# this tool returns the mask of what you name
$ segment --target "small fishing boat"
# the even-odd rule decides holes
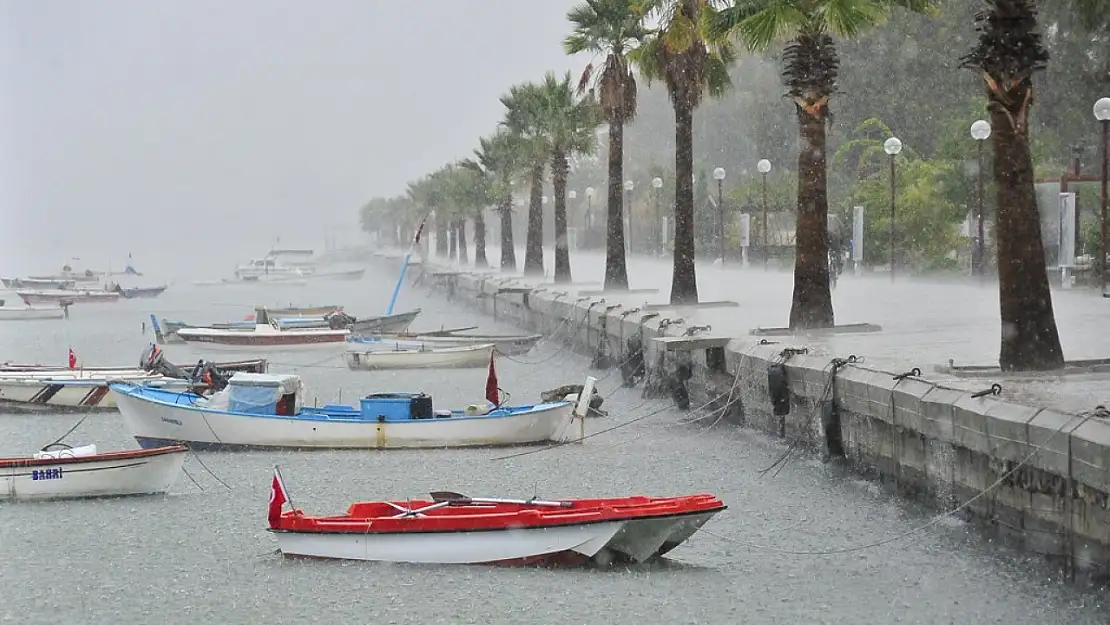
[[[406,332],[381,335],[381,339],[409,342],[419,342],[431,347],[454,347],[476,345],[492,343],[498,353],[513,356],[526,354],[544,337],[540,334],[524,335],[464,334],[429,334]],[[368,339],[356,338],[352,342],[360,342]]]
[[[569,441],[574,434],[572,404],[566,401],[518,406],[495,406],[487,401],[462,410],[434,410],[431,396],[421,393],[378,393],[365,396],[356,406],[338,405],[304,407],[302,382],[296,375],[267,375],[235,373],[225,389],[208,397],[128,383],[110,385],[126,425],[142,448],[181,443],[195,449],[291,448],[296,449],[329,448],[365,449],[462,447],[533,444],[549,441]]]
[[[664,497],[637,496],[605,499],[525,500],[471,497],[451,492],[431,493],[431,500],[376,501],[353,503],[344,514],[333,516],[307,516],[300,509],[284,510],[290,499],[279,473],[275,469],[269,511],[269,524],[283,556],[420,564],[579,565],[590,563],[604,565],[643,563],[657,559],[686,541],[716,514],[728,508],[721,500],[710,494]]]
[[[55,443],[29,457],[0,458],[0,500],[14,500],[21,501],[145,495],[166,493],[180,477],[187,447],[176,446],[98,453],[95,445],[76,447]]]
[[[377,335],[406,331],[411,324],[420,313],[422,309],[417,309],[401,313],[388,313],[382,316],[358,318],[346,314],[341,311],[328,316],[328,323],[333,327],[342,327],[348,329],[353,336],[368,337],[372,338]]]
[[[143,287],[139,287],[123,288],[117,284],[115,290],[119,295],[126,299],[153,298],[162,294],[169,286]]]
[[[68,317],[68,304],[64,304],[60,306],[36,306],[26,305],[22,307],[16,306],[7,306],[4,300],[0,298],[0,321],[9,320],[9,321],[24,320],[51,320],[62,319]]]
[[[347,280],[354,281],[362,279],[366,271],[366,267],[361,268],[322,272],[318,271],[309,276],[315,280],[327,279],[338,280]]]
[[[178,338],[187,343],[202,343],[208,345],[240,347],[270,347],[295,348],[327,346],[345,342],[350,334],[350,330],[326,328],[295,328],[283,329],[275,320],[271,320],[265,310],[258,309],[253,329],[203,327],[178,329],[175,333]]]
[[[5,288],[12,289],[25,289],[32,290],[37,289],[58,290],[71,289],[77,284],[73,279],[61,278],[14,278],[2,277],[0,280]]]
[[[333,313],[344,310],[342,306],[334,305],[330,306],[291,307],[283,308],[266,308],[268,315],[272,318],[276,318],[280,319],[287,318],[310,317],[324,317]]]
[[[205,371],[215,371],[222,375],[246,372],[264,373],[267,367],[266,359],[259,359],[218,363],[199,363],[195,365],[162,367],[151,357],[147,368],[111,367],[94,367],[72,368],[48,365],[26,365],[6,363],[0,366],[0,413],[59,413],[112,411],[116,409],[115,396],[109,393],[108,387],[111,382],[118,381],[186,390],[197,389],[196,379]],[[178,377],[165,374],[171,371]]]
[[[385,340],[376,341],[364,339],[356,345],[362,349],[350,349],[346,352],[345,357],[348,367],[354,370],[459,368],[476,368],[486,366],[493,354],[495,346],[491,343],[453,347],[439,347],[419,342],[405,342]]]
[[[137,373],[142,372],[143,368],[114,367],[106,366],[81,367],[77,369],[71,369],[62,365],[25,364],[11,363],[0,363],[0,373],[28,373],[45,374],[70,372],[75,370],[90,373],[107,373],[132,372]],[[268,361],[263,358],[218,362],[210,363],[224,373],[240,372],[257,373],[265,373],[268,368]],[[173,365],[187,372],[197,367],[196,365]]]
[[[28,305],[42,304],[50,304],[57,305],[65,303],[105,303],[118,301],[120,294],[112,291],[98,290],[17,290],[16,294]]]

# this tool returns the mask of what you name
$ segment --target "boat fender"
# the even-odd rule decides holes
[[[785,416],[789,414],[790,410],[790,390],[788,382],[787,370],[785,364],[781,363],[773,363],[768,368],[768,390],[773,409],[774,416]]]
[[[826,446],[826,451],[830,457],[844,457],[845,453],[842,434],[839,402],[834,398],[823,402],[821,408],[821,418]]]
[[[644,360],[642,340],[637,336],[632,336],[626,340],[626,348],[629,355],[621,366],[621,373],[624,387],[632,387],[646,376],[646,366]]]
[[[688,410],[690,406],[690,398],[686,383],[693,376],[691,363],[683,362],[676,365],[673,372],[668,378],[667,383],[670,394],[677,407],[682,410]]]

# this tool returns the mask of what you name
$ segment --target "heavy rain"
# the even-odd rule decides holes
[[[357,622],[384,623],[1108,623],[1105,591],[1110,562],[1110,272],[1110,3],[1105,0],[467,0],[463,2],[0,0],[0,561],[0,620],[30,623]]]

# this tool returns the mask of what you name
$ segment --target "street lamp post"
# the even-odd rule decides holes
[[[577,196],[577,192],[574,190],[569,190],[567,193],[567,198],[570,200],[576,200]],[[578,250],[581,246],[578,240],[577,234],[575,231],[574,242],[574,248]],[[568,249],[570,247],[568,241]]]
[[[655,213],[656,249],[656,255],[662,255],[664,246],[664,237],[661,214],[661,191],[663,184],[663,180],[659,176],[652,179],[652,185],[655,190]]]
[[[588,187],[585,189],[585,193],[588,203],[585,218],[585,228],[587,232],[592,234],[593,226],[592,201],[596,190],[592,187]]]
[[[717,181],[718,191],[718,201],[717,205],[718,221],[718,229],[717,236],[718,240],[719,258],[722,265],[725,263],[725,230],[724,217],[723,194],[723,181],[726,176],[726,171],[721,167],[716,167],[713,172],[713,178]]]
[[[983,170],[984,142],[991,134],[991,127],[988,121],[978,120],[971,125],[970,134],[977,144],[977,233],[975,238],[976,244],[973,250],[972,269],[973,275],[984,276],[985,272],[984,262],[985,258],[984,199],[984,174]]]
[[[1110,167],[1110,97],[1105,97],[1098,100],[1093,107],[1093,111],[1096,118],[1102,125],[1102,162],[1101,185],[1101,240],[1099,266],[1100,270],[1100,292],[1105,295],[1106,289],[1106,261],[1108,237],[1108,225],[1107,220],[1110,209]]]
[[[624,184],[626,195],[625,224],[626,222],[625,231],[626,245],[629,254],[633,253],[632,236],[632,193],[634,186],[633,181],[627,180]]]
[[[891,137],[884,142],[884,150],[890,157],[890,220],[889,235],[890,257],[890,269],[891,281],[895,279],[896,265],[895,242],[896,196],[896,157],[902,149],[902,143],[897,137]]]
[[[757,169],[761,175],[762,181],[762,210],[763,214],[762,235],[762,245],[763,261],[765,272],[768,268],[769,255],[768,236],[769,225],[768,214],[767,189],[767,175],[771,171],[772,165],[770,161],[766,159],[761,159],[757,164]]]

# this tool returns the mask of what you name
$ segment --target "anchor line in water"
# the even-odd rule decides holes
[[[232,491],[232,488],[223,480],[217,475],[201,460],[199,455],[194,451],[190,450],[192,456],[204,470],[220,484],[225,487],[228,491]],[[213,434],[215,436],[214,431]]]
[[[197,481],[188,471],[183,465],[182,470],[186,476],[199,490],[203,491],[205,490]]]
[[[700,531],[724,541],[762,551],[787,555],[832,555],[850,553],[883,546],[909,537],[926,530],[947,518],[965,509],[1004,483],[1015,473],[1052,442],[1060,433],[1077,419],[1082,419],[1076,427],[1080,426],[1095,415],[1093,414],[1078,414],[1068,420],[1053,432],[1045,441],[1033,448],[1031,452],[994,482],[969,499],[957,506],[934,516],[927,522],[903,532],[887,538],[859,545],[834,549],[805,551],[779,548],[742,541],[707,531],[703,527]]]

